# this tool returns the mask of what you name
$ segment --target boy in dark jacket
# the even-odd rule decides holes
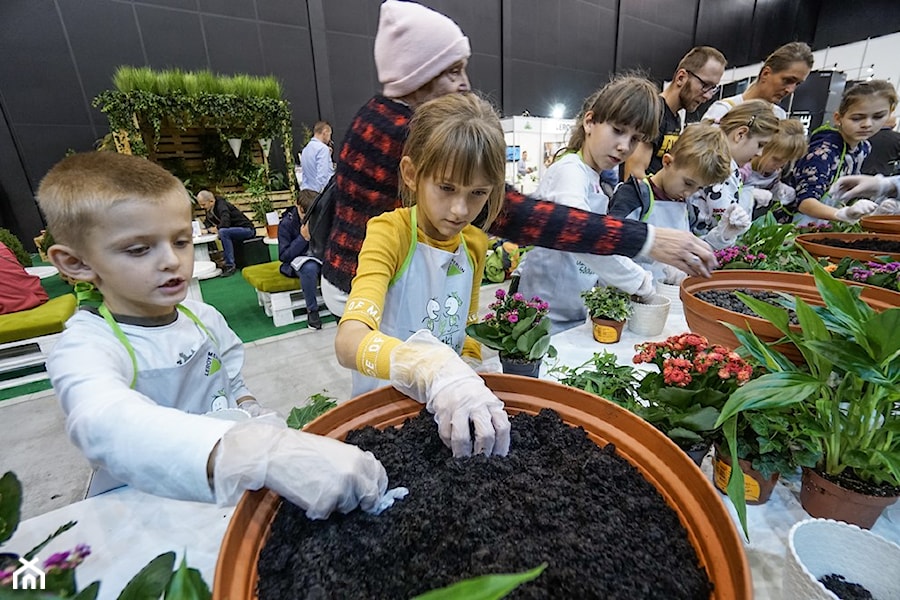
[[[222,243],[225,265],[222,275],[227,277],[233,275],[236,270],[234,251],[234,243],[241,243],[245,240],[254,237],[256,232],[253,223],[245,216],[241,210],[220,197],[216,197],[207,190],[201,190],[197,195],[198,204],[206,211],[205,225],[209,233],[217,233]]]
[[[308,226],[302,223],[305,214],[317,195],[310,190],[304,190],[299,193],[296,205],[286,210],[281,219],[278,230],[278,242],[280,266],[280,272],[287,277],[299,278],[306,303],[309,327],[321,330],[322,322],[318,311],[317,290],[321,267],[321,262],[313,256],[309,255]]]

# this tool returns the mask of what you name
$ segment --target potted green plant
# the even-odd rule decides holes
[[[810,515],[847,521],[870,528],[885,507],[895,501],[900,489],[900,389],[900,308],[895,306],[877,313],[860,298],[861,290],[834,279],[823,267],[813,264],[815,282],[825,306],[811,306],[798,297],[785,301],[796,313],[800,330],[788,327],[788,309],[741,295],[744,302],[781,331],[798,348],[803,360],[797,365],[751,332],[732,326],[744,350],[769,371],[740,388],[729,398],[716,423],[723,427],[730,454],[737,453],[737,417],[743,412],[761,408],[792,407],[796,440],[821,452],[821,458],[813,469],[804,469],[801,502]],[[728,483],[729,495],[734,502],[743,488],[743,472],[733,469]],[[847,492],[847,496],[831,508],[821,507],[817,502]],[[735,503],[740,516],[744,510],[741,501]]]
[[[466,333],[473,338],[488,347],[498,351],[504,372],[537,377],[544,356],[556,357],[556,350],[550,343],[550,320],[545,318],[549,310],[549,305],[538,297],[528,300],[520,293],[508,294],[504,289],[498,289],[495,294],[496,300],[487,306],[490,311],[483,318],[482,322],[467,326]]]
[[[637,401],[637,390],[640,382],[633,367],[629,365],[619,365],[615,354],[605,351],[601,353],[594,353],[591,359],[576,367],[571,367],[563,365],[556,365],[548,370],[548,374],[554,377],[562,384],[580,389],[599,396],[633,412]]]
[[[595,340],[602,343],[614,343],[619,341],[625,321],[632,312],[631,296],[620,289],[610,286],[601,286],[582,291],[580,295],[583,300],[593,324],[593,335]]]

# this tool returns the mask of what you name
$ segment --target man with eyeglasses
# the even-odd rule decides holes
[[[807,78],[814,63],[814,57],[809,46],[802,42],[791,42],[780,47],[770,54],[765,60],[757,78],[743,93],[719,100],[711,105],[703,116],[703,120],[711,120],[717,123],[731,108],[748,100],[759,99],[771,103],[774,114],[780,119],[788,118],[785,110],[777,104],[784,98],[795,91]]]
[[[626,181],[630,175],[642,179],[662,169],[662,157],[675,143],[683,128],[678,112],[683,109],[687,112],[694,112],[704,102],[708,101],[717,93],[719,83],[724,74],[727,62],[723,54],[714,48],[706,46],[699,46],[690,50],[680,61],[670,83],[660,95],[663,100],[658,137],[651,143],[641,143],[624,163],[622,181]]]

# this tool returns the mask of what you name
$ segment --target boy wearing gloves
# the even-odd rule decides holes
[[[104,296],[99,309],[84,308],[72,316],[46,364],[66,418],[67,434],[95,468],[91,494],[127,484],[149,493],[178,499],[233,504],[243,491],[268,487],[307,511],[309,518],[325,518],[335,509],[346,513],[358,506],[374,513],[383,503],[388,482],[384,469],[372,454],[330,439],[288,429],[273,412],[263,410],[242,381],[243,345],[214,307],[185,299],[193,268],[190,200],[180,180],[148,160],[128,155],[94,152],[69,156],[52,168],[40,185],[37,199],[57,242],[47,253],[60,272],[76,280],[91,282]],[[238,422],[213,418],[218,410],[244,408],[248,418]]]

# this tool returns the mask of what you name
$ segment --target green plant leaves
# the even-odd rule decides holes
[[[16,476],[13,472],[6,472],[0,480],[0,543],[6,542],[13,534],[17,528],[20,521],[20,509],[22,498],[22,488],[21,484]]]
[[[176,556],[174,552],[166,552],[153,559],[133,577],[118,596],[118,600],[158,600],[163,594],[171,578]]]
[[[536,578],[546,569],[548,563],[544,563],[529,571],[517,574],[507,574],[487,575],[458,582],[447,587],[416,596],[413,600],[496,600],[502,598],[520,585]]]
[[[166,589],[165,594],[165,600],[208,600],[212,597],[210,591],[198,570],[187,566],[186,560],[186,556],[184,556],[178,568],[172,576]]]
[[[310,402],[306,405],[302,407],[293,407],[287,419],[287,426],[294,429],[301,429],[310,422],[319,416],[337,406],[334,398],[318,393],[309,397]]]

